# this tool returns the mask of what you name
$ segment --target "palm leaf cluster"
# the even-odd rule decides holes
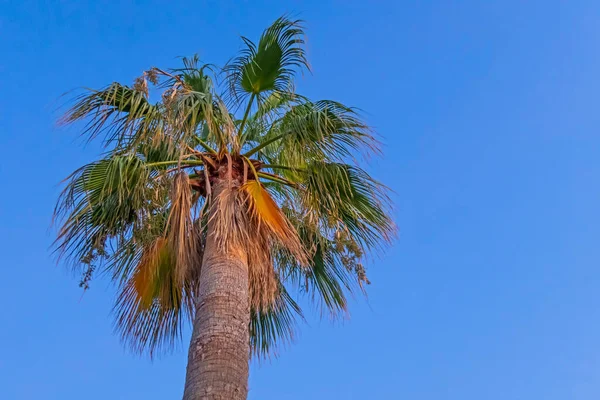
[[[55,211],[61,223],[56,242],[57,251],[76,267],[82,268],[84,287],[96,270],[106,271],[121,291],[114,309],[118,332],[137,351],[155,351],[172,347],[195,311],[195,300],[208,225],[213,218],[221,245],[242,249],[249,262],[252,348],[255,354],[266,354],[278,343],[291,339],[295,320],[303,315],[293,297],[304,293],[334,315],[346,311],[348,294],[368,283],[362,262],[366,254],[383,246],[392,236],[395,228],[388,214],[389,202],[385,188],[361,168],[367,155],[378,152],[378,144],[356,110],[330,100],[312,101],[296,93],[293,85],[296,74],[307,68],[302,22],[280,17],[263,34],[257,44],[243,37],[244,49],[223,68],[201,63],[197,57],[184,59],[182,68],[167,70],[152,67],[130,86],[114,83],[100,90],[87,90],[77,97],[63,119],[67,123],[77,122],[87,139],[101,138],[107,148],[103,158],[78,169],[68,179]]]

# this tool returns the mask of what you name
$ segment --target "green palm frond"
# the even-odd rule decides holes
[[[231,93],[237,101],[250,95],[258,96],[269,91],[290,91],[296,68],[309,68],[304,49],[304,33],[301,20],[290,20],[282,16],[274,22],[271,26],[264,31],[257,45],[247,38],[242,37],[245,47],[239,56],[231,61],[225,68],[226,78],[229,84]]]
[[[140,142],[136,150],[137,154],[148,164],[151,164],[165,162],[171,160],[178,160],[181,150],[173,138],[169,136],[161,135],[157,135],[147,140]],[[160,170],[169,167],[165,164],[159,165],[152,168]]]
[[[305,98],[305,97],[293,92],[275,91],[272,92],[263,100],[259,104],[256,111],[251,118],[256,121],[260,120],[271,123],[282,117],[287,112],[291,110],[293,106],[300,104],[309,100]]]
[[[246,131],[244,132],[245,136],[245,143],[256,146],[263,140],[270,128],[274,126],[273,123],[279,119],[295,105],[303,101],[307,101],[303,96],[290,92],[278,92],[276,91],[271,93],[263,100],[259,103],[256,111],[249,119]]]
[[[82,136],[86,136],[90,141],[102,134],[106,146],[113,145],[117,148],[126,147],[132,139],[140,139],[162,128],[162,114],[159,107],[148,102],[146,93],[141,92],[115,82],[101,90],[93,90],[89,89],[74,99],[73,104],[62,119],[63,123],[73,123],[79,121],[86,121],[82,131]]]
[[[250,333],[252,350],[254,355],[260,357],[264,357],[272,354],[276,348],[293,340],[297,319],[303,319],[302,312],[298,304],[294,301],[281,282],[279,282],[279,292],[277,297],[268,310],[261,310],[251,309]]]
[[[182,73],[184,82],[193,91],[201,93],[212,93],[214,89],[214,85],[213,80],[207,71],[213,73],[215,66],[208,64],[201,64],[198,55],[193,55],[195,56],[188,58],[184,56],[182,60],[184,68],[172,70],[176,73]]]
[[[257,153],[261,153],[278,164],[288,165],[297,167],[308,160],[331,161],[337,161],[363,154],[378,153],[378,143],[372,135],[368,126],[360,120],[359,116],[355,110],[336,102],[324,100],[316,102],[306,101],[293,107],[277,121],[273,122],[273,126],[256,147],[248,151],[246,155],[251,156]]]
[[[329,232],[329,237],[324,236],[326,232],[319,227],[319,223],[314,221],[308,216],[303,217],[296,211],[288,209],[286,211],[290,220],[297,230],[305,247],[310,250],[310,268],[303,268],[299,266],[296,260],[281,252],[276,255],[278,267],[285,276],[285,281],[292,284],[303,292],[307,293],[312,301],[316,303],[322,314],[328,314],[334,317],[346,314],[347,310],[347,295],[352,293],[362,286],[361,278],[367,278],[356,274],[361,255],[360,249],[350,241],[335,232]]]
[[[55,243],[60,254],[69,258],[76,264],[96,252],[103,252],[106,240],[128,231],[140,219],[142,211],[146,209],[151,202],[149,197],[151,192],[148,183],[153,173],[138,157],[117,155],[82,167],[68,178],[69,182],[60,197],[55,213],[63,223]]]
[[[395,233],[395,227],[390,217],[390,202],[387,192],[387,188],[368,175],[365,171],[358,167],[339,163],[321,163],[308,163],[306,178],[304,182],[305,188],[303,201],[306,206],[323,220],[334,226],[338,229],[347,230],[367,249],[372,249],[384,243],[389,243]]]

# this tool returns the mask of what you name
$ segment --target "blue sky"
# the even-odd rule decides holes
[[[97,147],[80,148],[75,132],[56,128],[56,108],[62,93],[81,86],[100,87],[113,81],[130,82],[149,66],[177,66],[176,57],[198,52],[204,60],[222,65],[240,46],[239,34],[254,38],[281,13],[294,12],[307,21],[309,54],[314,73],[301,78],[298,89],[314,99],[329,98],[362,108],[385,142],[385,157],[372,162],[371,171],[395,190],[395,219],[400,229],[398,241],[385,256],[370,263],[370,298],[353,300],[350,320],[333,324],[309,312],[309,323],[300,327],[298,339],[276,359],[251,367],[250,400],[345,399],[477,400],[548,399],[597,399],[600,395],[600,210],[600,111],[600,4],[596,1],[311,1],[121,1],[21,1],[0,3],[0,179],[3,188],[0,198],[0,398],[9,400],[46,399],[175,399],[181,397],[186,358],[185,348],[152,362],[128,353],[112,333],[110,313],[112,291],[105,281],[97,281],[82,299],[77,279],[55,264],[48,251],[52,238],[49,221],[61,178],[97,155]]]

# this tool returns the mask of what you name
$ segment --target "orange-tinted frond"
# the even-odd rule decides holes
[[[171,268],[172,261],[166,238],[160,237],[154,242],[142,256],[140,261],[132,278],[133,286],[141,308],[149,308],[156,297],[160,295],[160,288],[161,266],[167,266],[167,268]]]
[[[265,225],[274,239],[282,244],[291,254],[295,256],[301,265],[305,265],[308,263],[305,249],[303,247],[296,231],[287,219],[269,193],[258,180],[250,180],[240,188],[247,194],[248,207],[260,230],[261,225]]]

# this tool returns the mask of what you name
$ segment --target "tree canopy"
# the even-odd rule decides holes
[[[275,21],[255,43],[243,37],[244,49],[223,67],[202,63],[198,57],[184,58],[181,68],[171,69],[150,68],[130,86],[115,82],[99,90],[85,90],[74,99],[63,121],[77,124],[86,140],[102,139],[106,150],[102,158],[76,170],[67,180],[55,211],[61,226],[55,243],[58,254],[82,272],[84,287],[95,272],[106,272],[119,288],[114,310],[117,330],[136,352],[168,350],[180,337],[183,326],[194,314],[194,300],[200,273],[208,218],[220,218],[219,240],[239,243],[248,256],[252,321],[249,327],[254,354],[267,354],[274,346],[291,338],[296,320],[303,315],[294,297],[305,293],[324,311],[335,315],[346,311],[348,293],[362,289],[368,281],[363,263],[366,255],[384,247],[393,238],[395,227],[389,215],[390,205],[387,188],[365,172],[366,159],[379,153],[379,144],[357,110],[331,100],[311,100],[295,92],[294,81],[298,73],[309,68],[305,52],[302,22],[284,17]],[[214,183],[222,178],[231,182],[230,189],[214,196]]]

